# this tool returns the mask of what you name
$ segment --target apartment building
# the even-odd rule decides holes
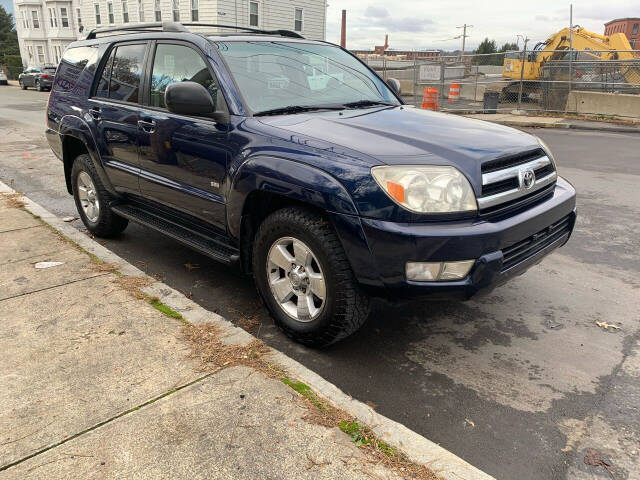
[[[244,26],[265,29],[286,29],[296,31],[309,39],[324,40],[325,34],[327,0],[14,0],[15,17],[21,54],[25,67],[57,64],[67,45],[95,28],[115,26],[145,22],[174,21],[188,23],[192,22]]]
[[[14,11],[21,56],[25,67],[49,65],[58,63],[67,45],[78,38],[82,25],[79,0],[14,0]]]

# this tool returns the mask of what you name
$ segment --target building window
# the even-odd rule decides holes
[[[80,30],[82,30],[83,25],[82,24],[81,13],[81,9],[79,8],[76,9],[77,19],[77,23]]]
[[[632,30],[631,35],[636,35],[638,32],[639,28],[639,24],[637,23],[633,25],[633,29]]]
[[[68,17],[67,8],[63,7],[61,7],[60,12],[61,20],[61,24],[63,28],[68,28],[69,26],[69,21]]]
[[[635,47],[636,39],[631,39],[630,41],[630,45],[633,50]]]
[[[29,28],[29,20],[28,15],[26,11],[23,11],[21,12],[22,16],[22,22],[23,28]]]
[[[198,21],[199,19],[199,10],[198,12],[199,4],[199,0],[191,0],[191,17],[192,21]]]
[[[43,46],[37,46],[38,63],[42,66],[45,62],[45,56]]]
[[[299,8],[295,8],[294,26],[294,30],[297,31],[302,31],[303,29],[303,9]]]
[[[160,0],[155,0],[154,5],[155,16],[155,20],[158,21],[158,22],[162,20],[162,16]]]
[[[94,5],[95,9],[95,13],[96,25],[100,25],[101,23],[101,18],[100,7],[99,3]]]
[[[34,55],[33,48],[32,46],[29,46],[27,47],[28,51],[29,60],[33,59]]]
[[[144,11],[143,0],[138,0],[137,4],[138,14],[138,21],[140,22],[144,22]]]
[[[180,0],[172,0],[172,4],[173,20],[176,21],[180,21],[179,1]]]
[[[250,1],[249,4],[249,25],[255,27],[259,26],[259,3],[254,1]]]
[[[34,29],[38,29],[40,28],[38,11],[37,10],[33,10],[31,11],[32,15],[32,19],[33,27]]]
[[[113,24],[115,20],[114,21],[114,16],[113,3],[109,2],[108,4],[107,2],[108,14],[108,20],[110,24]]]
[[[48,9],[50,21],[50,25],[52,28],[56,27],[56,29],[58,25],[56,13],[56,9],[54,8],[50,8]]]
[[[128,23],[129,21],[128,4],[127,0],[123,0],[122,3],[122,13],[123,23]]]

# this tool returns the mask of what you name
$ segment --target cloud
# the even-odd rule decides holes
[[[385,18],[389,17],[389,14],[385,7],[368,6],[365,11],[364,14],[365,17],[381,18]]]

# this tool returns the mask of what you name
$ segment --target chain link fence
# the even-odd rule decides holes
[[[392,77],[400,81],[404,100],[419,107],[433,108],[433,99],[437,99],[437,110],[458,113],[510,113],[515,110],[536,113],[577,114],[619,117],[640,118],[640,50],[623,52],[562,50],[549,52],[551,60],[540,62],[540,52],[522,51],[488,54],[448,55],[436,55],[432,52],[406,52],[402,55],[358,55],[385,80]]]

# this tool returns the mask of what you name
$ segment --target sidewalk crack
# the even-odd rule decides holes
[[[109,418],[81,431],[69,436],[65,439],[61,440],[8,464],[0,466],[0,472],[16,466],[28,460],[66,443],[101,427],[129,414],[139,410],[179,391],[204,380],[212,376],[212,372],[205,375],[150,399],[138,405]]]

